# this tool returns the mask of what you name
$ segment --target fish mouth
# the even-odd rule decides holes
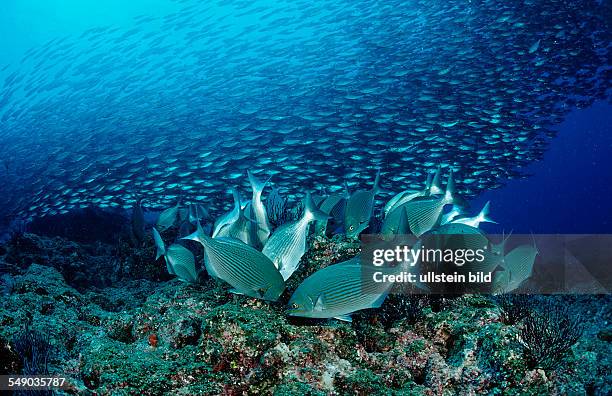
[[[359,232],[347,232],[346,235],[347,237],[352,238],[356,238],[359,234]]]
[[[369,222],[360,222],[354,229],[353,231],[347,231],[346,233],[347,237],[352,238],[356,238],[369,226]]]

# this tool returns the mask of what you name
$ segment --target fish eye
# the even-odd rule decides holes
[[[291,308],[296,309],[298,308],[298,304],[297,303],[293,303],[291,306]]]
[[[355,227],[351,225],[350,227],[349,225],[349,231],[352,231],[354,228]]]

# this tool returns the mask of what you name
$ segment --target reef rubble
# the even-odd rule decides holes
[[[205,276],[199,284],[186,284],[164,275],[164,265],[153,260],[152,240],[139,247],[123,245],[84,245],[58,237],[51,238],[19,233],[0,247],[0,259],[2,303],[0,307],[0,373],[21,373],[29,356],[20,355],[14,344],[25,326],[49,339],[48,373],[67,376],[71,385],[66,394],[190,395],[194,394],[227,395],[259,394],[292,395],[355,394],[359,395],[544,394],[612,394],[611,346],[612,312],[609,296],[540,297],[540,304],[551,299],[570,307],[573,315],[581,315],[583,330],[577,344],[561,355],[553,368],[542,368],[530,360],[521,338],[524,323],[504,320],[503,305],[490,296],[471,295],[430,301],[423,297],[391,296],[380,310],[366,310],[355,315],[352,323],[329,320],[320,321],[290,318],[284,314],[286,298],[274,304],[230,293],[227,287]],[[354,254],[359,245],[341,238],[315,238],[296,278],[303,278],[319,268]],[[289,291],[297,286],[297,280],[288,284]]]

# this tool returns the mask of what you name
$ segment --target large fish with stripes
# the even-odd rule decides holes
[[[199,222],[196,231],[183,239],[195,240],[201,243],[204,248],[205,256],[205,267],[209,274],[230,284],[234,288],[232,292],[266,300],[276,301],[285,289],[285,284],[282,276],[271,260],[258,250],[238,240],[230,238],[212,238],[205,234]]]

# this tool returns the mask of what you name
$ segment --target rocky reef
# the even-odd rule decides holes
[[[0,307],[0,373],[21,373],[32,366],[32,347],[45,352],[46,366],[38,369],[70,378],[68,394],[185,395],[264,395],[346,395],[597,394],[612,394],[611,356],[612,310],[609,296],[528,297],[523,300],[511,301],[476,295],[448,298],[431,298],[412,296],[390,296],[381,309],[356,313],[353,323],[287,318],[283,311],[289,294],[303,278],[322,267],[355,255],[360,246],[341,237],[312,239],[310,251],[278,304],[231,294],[226,286],[206,277],[197,285],[182,283],[165,274],[164,263],[155,261],[152,240],[136,246],[121,240],[109,245],[75,243],[59,237],[43,237],[32,234],[16,234],[0,248],[0,259],[2,303]],[[551,337],[534,335],[549,349],[536,350],[529,344],[534,328],[528,321],[536,311],[533,322],[543,330],[549,323]],[[554,343],[566,331],[577,336],[577,341],[564,348]],[[568,327],[546,321],[546,317],[558,317],[560,311],[569,318]],[[579,321],[579,329],[570,328]],[[24,349],[23,344],[37,344]]]

